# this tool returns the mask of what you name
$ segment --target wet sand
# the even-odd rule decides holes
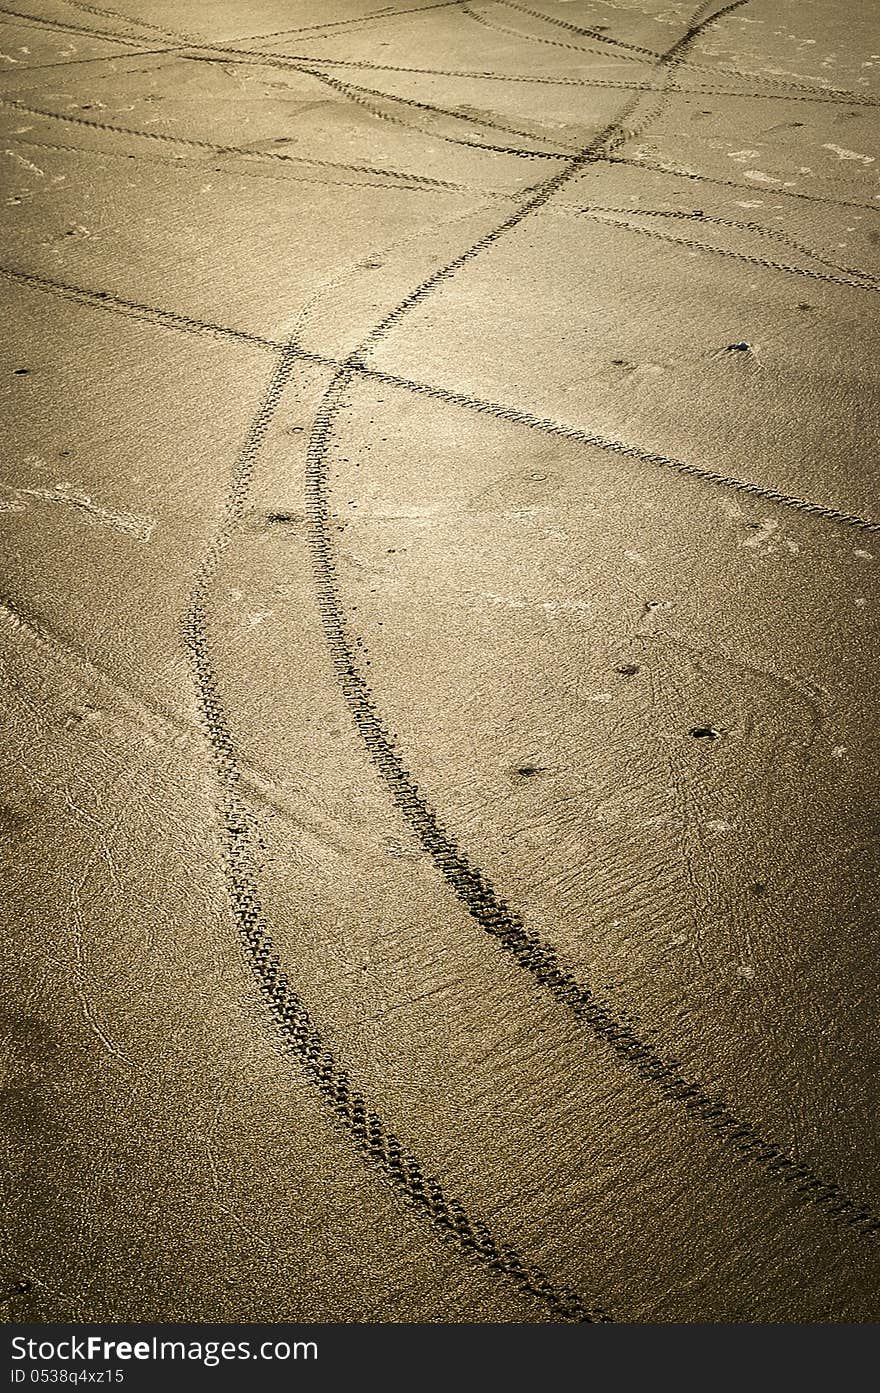
[[[10,1321],[875,1322],[880,1314],[880,1180],[876,1126],[876,607],[880,216],[880,23],[867,0],[692,5],[680,3],[336,3],[21,0],[0,12],[3,244],[2,696],[5,717],[3,1111],[10,1204],[1,1222],[4,1313]]]

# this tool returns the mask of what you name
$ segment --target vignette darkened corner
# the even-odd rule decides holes
[[[0,675],[5,731],[2,1111],[8,1198],[0,1225],[3,1319],[37,1346],[9,1366],[31,1382],[41,1339],[175,1340],[173,1325],[226,1327],[270,1382],[275,1346],[334,1348],[334,1327],[381,1326],[509,1327],[512,1351],[537,1326],[875,1325],[880,1308],[877,1100],[877,501],[880,17],[867,0],[534,0],[398,0],[120,0],[111,8],[63,0],[0,5],[2,396]],[[58,1354],[44,1366],[136,1372],[140,1354]],[[181,1372],[150,1345],[153,1378]]]

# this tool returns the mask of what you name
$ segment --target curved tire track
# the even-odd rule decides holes
[[[544,1304],[557,1320],[578,1323],[611,1323],[611,1317],[600,1309],[586,1308],[575,1294],[556,1285],[542,1271],[527,1264],[513,1247],[498,1239],[482,1221],[470,1216],[461,1202],[447,1194],[440,1180],[426,1173],[420,1161],[386,1124],[352,1082],[349,1073],[326,1044],[309,1011],[292,986],[267,929],[260,900],[252,818],[240,791],[241,778],[237,750],[221,697],[210,646],[210,609],[216,573],[242,518],[260,451],[298,357],[289,345],[284,347],[236,462],[220,520],[197,571],[183,625],[183,638],[217,783],[226,886],[231,913],[248,966],[265,1007],[287,1047],[365,1159],[377,1168],[398,1194],[463,1251]]]
[[[582,214],[605,213],[629,217],[637,213],[639,217],[666,218],[695,222],[700,225],[716,225],[752,233],[779,243],[800,254],[844,275],[872,283],[869,288],[880,288],[880,277],[871,272],[835,261],[825,253],[808,246],[779,229],[767,227],[756,222],[709,214],[696,210],[642,208],[592,204],[580,209]],[[785,268],[800,274],[800,267]]]
[[[0,13],[34,25],[122,44],[132,48],[132,57],[165,53],[186,60],[269,67],[300,72],[316,77],[315,67],[342,67],[409,74],[570,86],[614,90],[664,93],[666,88],[612,79],[573,78],[553,78],[523,74],[500,74],[492,72],[416,68],[351,59],[339,59],[310,55],[275,54],[257,49],[244,49],[221,43],[210,44],[191,39],[157,50],[138,47],[148,40],[104,30],[95,30],[65,22],[46,20],[1,6]],[[676,88],[683,95],[717,96],[750,100],[781,100],[869,107],[880,106],[880,98],[861,94],[839,93],[832,89],[809,89],[805,92],[746,92],[704,85]],[[381,98],[391,103],[408,104],[409,100],[384,91]],[[734,0],[732,8],[749,0]],[[111,60],[125,55],[107,55]],[[501,153],[518,153],[505,150]]]
[[[511,0],[495,0],[502,6],[541,20],[547,24],[591,39],[606,46],[605,50],[587,49],[580,50],[587,52],[607,51],[607,45],[622,51],[609,56],[623,61],[656,62],[663,56],[658,50],[613,38],[596,29],[585,28],[547,15]],[[779,76],[748,71],[730,67],[721,67],[699,64],[685,58],[682,63],[688,72],[698,72],[720,78],[733,77],[750,82],[758,81],[791,90],[821,97],[826,94],[859,103],[865,95],[848,89],[818,86]],[[520,33],[520,37],[547,43],[554,41]],[[580,46],[559,44],[577,51]]]
[[[320,613],[332,664],[354,725],[394,803],[449,887],[482,929],[493,937],[512,958],[624,1063],[745,1158],[757,1163],[765,1175],[784,1181],[792,1195],[817,1207],[827,1216],[862,1234],[880,1235],[880,1215],[848,1195],[840,1185],[819,1175],[812,1167],[794,1158],[781,1146],[762,1137],[756,1128],[739,1116],[722,1095],[685,1076],[675,1062],[664,1057],[613,1011],[612,1007],[562,966],[556,953],[496,892],[490,880],[473,864],[443,824],[408,769],[373,700],[368,683],[357,665],[356,645],[348,634],[333,543],[333,516],[329,501],[328,449],[335,421],[356,368],[350,367],[337,376],[318,413],[309,446],[306,489],[310,544]]]
[[[348,632],[335,554],[329,486],[329,450],[334,428],[351,382],[367,369],[363,356],[415,305],[446,279],[537,211],[587,163],[620,138],[623,123],[633,115],[636,103],[631,100],[615,120],[556,174],[544,182],[518,210],[421,283],[371,330],[357,349],[335,375],[318,408],[308,446],[306,472],[308,534],[319,609],[329,655],[353,724],[393,802],[449,887],[475,920],[507,953],[624,1064],[729,1146],[740,1157],[755,1164],[766,1177],[780,1180],[790,1198],[813,1207],[837,1225],[874,1238],[880,1235],[880,1215],[778,1145],[764,1138],[753,1125],[739,1116],[722,1095],[687,1077],[675,1061],[666,1058],[644,1040],[597,995],[563,967],[556,953],[497,893],[490,880],[468,858],[411,775],[376,706]],[[714,15],[705,16],[706,4],[702,5],[686,34],[663,57],[670,74],[702,29],[747,1],[737,0]],[[715,482],[732,482],[710,471],[594,437],[593,442]],[[768,490],[763,495],[831,516],[836,512]]]
[[[205,151],[215,154],[288,162],[311,167],[359,173],[371,176],[398,180],[404,184],[422,188],[460,192],[462,185],[427,176],[380,167],[319,160],[282,151],[250,149],[246,147],[221,145],[197,138],[132,128],[33,106],[16,99],[0,95],[0,104],[29,114],[83,127]]]
[[[741,263],[793,275],[797,275],[829,284],[871,292],[880,292],[880,284],[867,273],[856,272],[848,276],[838,275],[785,263],[684,237],[678,237],[652,227],[643,227],[636,224],[610,215],[610,211],[600,208],[587,207],[580,210],[579,215],[597,222],[616,227],[666,243],[735,260]],[[695,214],[673,213],[669,216],[695,218]],[[717,219],[703,218],[704,222],[721,221]],[[632,209],[628,212],[639,213],[643,210]]]
[[[413,393],[536,431],[680,473],[701,482],[717,485],[873,534],[880,533],[878,521],[731,476],[548,417],[540,417],[520,407],[495,402],[384,371],[355,360],[345,364],[338,359],[303,348],[290,347],[291,354],[304,363],[340,371],[348,367],[353,374],[397,390]],[[87,288],[18,268],[0,265],[0,277],[59,298],[173,331],[237,341],[279,354],[286,348],[282,342],[230,326],[194,318],[187,314],[126,299],[112,292]]]

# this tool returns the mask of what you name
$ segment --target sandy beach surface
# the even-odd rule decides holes
[[[876,579],[880,545],[875,434],[880,411],[880,17],[870,0],[595,0],[239,0],[116,0],[112,9],[64,0],[17,0],[0,8],[2,400],[0,671],[5,733],[2,1111],[8,1198],[0,1225],[0,1291],[6,1320],[431,1322],[862,1323],[880,1318],[880,1147],[877,1136]]]

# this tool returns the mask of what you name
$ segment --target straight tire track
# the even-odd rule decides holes
[[[703,482],[721,486],[871,533],[880,533],[880,522],[751,481],[737,478],[577,426],[537,415],[521,407],[497,402],[387,372],[357,360],[346,364],[338,359],[294,345],[288,350],[301,362],[341,372],[348,365],[353,375],[394,389],[412,393],[576,443],[609,451],[622,457],[636,459],[650,465],[665,468]],[[0,278],[76,303],[170,330],[237,341],[278,354],[285,350],[284,342],[118,296],[112,292],[90,289],[16,268],[0,265]]]

